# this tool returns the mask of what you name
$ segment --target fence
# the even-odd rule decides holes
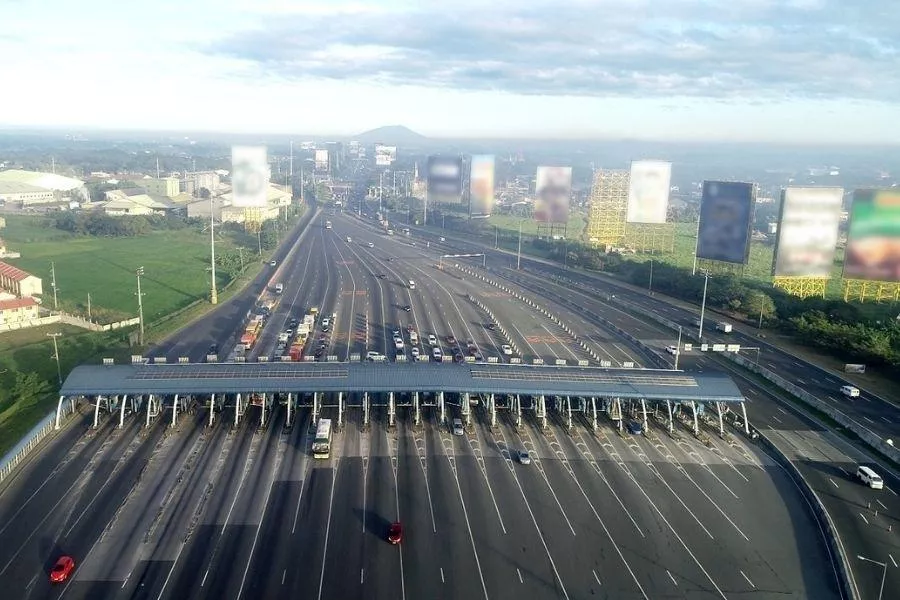
[[[139,318],[137,317],[125,320],[107,324],[100,324],[75,315],[61,312],[34,319],[29,319],[24,321],[4,324],[0,325],[0,332],[16,330],[58,323],[68,324],[92,331],[108,331],[139,324]]]
[[[56,410],[50,412],[25,435],[16,446],[11,449],[0,461],[0,483],[6,480],[14,471],[17,466],[51,433],[55,430]],[[70,411],[66,409],[67,402],[63,404],[63,415],[74,413],[74,401],[69,405]]]

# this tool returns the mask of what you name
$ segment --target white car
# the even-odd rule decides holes
[[[438,342],[436,336],[432,334],[431,333],[428,337],[428,342],[430,346],[437,346]]]
[[[679,353],[677,346],[673,345],[666,346],[666,350],[669,354],[676,355]]]
[[[371,362],[380,362],[385,360],[386,358],[385,356],[377,352],[373,351],[368,351],[366,357],[366,359]]]
[[[374,243],[370,242],[367,244],[369,248],[374,248]]]
[[[521,465],[527,465],[531,464],[531,459],[530,455],[527,451],[523,449],[518,452],[518,459]]]
[[[420,352],[418,347],[414,346],[411,349],[411,354],[413,358],[417,358],[420,356]]]
[[[502,352],[506,355],[512,355],[513,353],[511,346],[507,344],[505,344],[501,346]]]
[[[395,338],[394,342],[395,346],[395,349],[399,351],[404,349],[404,342],[401,340],[403,339]]]

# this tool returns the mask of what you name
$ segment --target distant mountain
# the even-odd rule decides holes
[[[366,144],[377,143],[383,143],[388,145],[407,146],[422,144],[428,142],[428,138],[402,125],[393,125],[391,126],[385,126],[364,132],[352,138]]]

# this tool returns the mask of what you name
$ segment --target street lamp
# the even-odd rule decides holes
[[[701,269],[702,273],[704,276],[704,284],[702,300],[698,335],[698,339],[702,341],[703,328],[705,313],[705,307],[707,295],[708,283],[710,274],[708,269]]]
[[[53,342],[54,352],[53,356],[50,358],[54,358],[56,362],[59,386],[61,387],[62,385],[61,371],[59,355],[58,351],[57,338],[61,336],[61,333],[55,332],[57,333],[47,333],[46,335],[52,338]]]
[[[648,291],[652,296],[652,292],[653,270],[653,262],[652,257],[649,262],[650,266],[649,279],[648,287]]]
[[[518,240],[517,261],[517,265],[515,269],[520,270],[521,257],[522,237],[522,227],[523,221],[520,221],[519,225]]]
[[[136,294],[138,299],[139,319],[139,346],[144,346],[144,320],[142,302],[143,293],[141,291],[141,276],[144,275],[144,269],[142,265],[136,270],[137,282],[137,290]]]
[[[857,558],[863,561],[867,561],[880,566],[883,568],[883,574],[879,591],[878,600],[881,600],[885,581],[886,577],[887,564],[886,563],[867,558],[861,555],[857,555]]]
[[[679,325],[678,330],[678,339],[676,349],[675,357],[674,370],[678,371],[678,366],[680,354],[682,346],[682,327],[683,326]]]

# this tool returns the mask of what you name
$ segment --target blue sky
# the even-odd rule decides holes
[[[0,80],[11,82],[3,96],[0,124],[23,125],[345,135],[388,124],[401,124],[434,137],[526,137],[805,142],[896,143],[900,138],[900,46],[894,29],[900,21],[900,2],[877,0],[512,0],[435,2],[394,0],[293,2],[269,0],[129,0],[0,0]]]

